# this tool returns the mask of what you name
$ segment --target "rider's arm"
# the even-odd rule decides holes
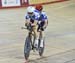
[[[29,20],[26,19],[25,21],[25,25],[26,27],[29,23]]]
[[[37,20],[35,20],[33,21],[35,22],[30,25],[35,26],[37,25]]]
[[[46,18],[45,23],[43,27],[44,28],[46,28],[48,25],[48,20]]]
[[[28,15],[26,15],[25,18],[25,26],[27,26],[29,24],[30,20]]]
[[[45,12],[41,13],[43,14],[44,18],[43,18],[45,22],[44,26],[42,27],[46,28],[48,25],[48,18]]]

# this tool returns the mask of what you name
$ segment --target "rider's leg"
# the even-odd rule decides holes
[[[43,28],[45,24],[44,20],[42,23],[41,21],[40,28],[40,32],[41,40],[40,47],[43,47],[44,38],[45,36],[44,32],[44,28]]]
[[[45,36],[44,31],[40,31],[41,36],[41,40],[40,47],[43,47],[44,38]]]
[[[37,35],[39,35],[37,31],[37,26],[33,28],[34,33],[35,37],[34,47],[38,48],[38,42],[39,36]]]

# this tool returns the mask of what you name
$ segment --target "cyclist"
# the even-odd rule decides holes
[[[39,13],[38,24],[38,32],[40,30],[42,36],[41,43],[40,47],[43,47],[43,43],[44,35],[44,31],[48,24],[48,19],[46,14],[47,13],[43,11],[43,6],[41,5],[36,5],[35,7],[34,14],[35,12],[38,16]]]
[[[25,26],[29,27],[27,26],[31,25],[32,29],[33,33],[34,31],[35,38],[35,42],[33,42],[38,44],[38,35],[37,31],[38,25],[37,24],[38,20],[38,16],[35,15],[34,11],[34,7],[30,6],[28,7],[27,8],[27,12],[25,16]],[[28,29],[30,33],[32,32]],[[31,47],[34,48],[34,45]],[[36,45],[36,47],[37,47],[37,46]],[[27,59],[26,60],[27,62]]]

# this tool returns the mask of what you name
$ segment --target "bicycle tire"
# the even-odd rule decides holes
[[[29,58],[31,47],[30,41],[31,43],[31,41],[29,37],[26,37],[24,48],[24,56],[26,60]]]
[[[43,47],[39,47],[39,55],[42,56],[43,56],[45,46],[45,42],[44,41],[46,40],[43,40]],[[39,43],[39,45],[40,45],[40,44]]]

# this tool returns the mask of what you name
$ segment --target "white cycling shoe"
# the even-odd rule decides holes
[[[34,43],[34,49],[35,47],[37,51],[38,49],[38,40],[36,39]]]
[[[42,38],[41,40],[40,47],[44,47],[43,44],[44,46]]]

